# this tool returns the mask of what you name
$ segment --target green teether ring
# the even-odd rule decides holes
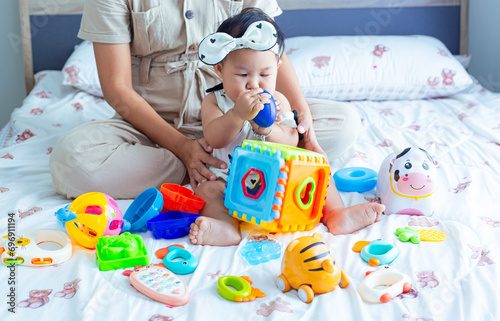
[[[242,297],[248,297],[251,293],[251,287],[249,283],[244,279],[240,277],[234,276],[224,276],[219,278],[217,285],[217,289],[220,295],[224,298],[231,301],[235,301],[235,298]]]

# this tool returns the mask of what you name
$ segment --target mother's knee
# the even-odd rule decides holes
[[[49,159],[49,166],[52,178],[53,186],[58,193],[64,195],[69,198],[74,198],[84,193],[91,191],[98,191],[99,185],[99,179],[91,174],[93,168],[97,168],[105,161],[98,155],[106,153],[99,153],[94,142],[91,142],[88,135],[80,135],[82,131],[71,131],[62,137],[53,149]]]

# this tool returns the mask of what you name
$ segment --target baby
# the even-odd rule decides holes
[[[199,57],[202,62],[214,66],[215,72],[222,78],[223,83],[207,91],[211,92],[202,101],[201,113],[204,137],[214,149],[214,156],[229,164],[230,153],[246,139],[261,140],[294,146],[298,145],[298,133],[295,128],[276,122],[269,127],[260,127],[252,121],[265,104],[269,103],[270,97],[264,90],[270,93],[278,103],[278,120],[291,113],[291,106],[284,95],[276,91],[276,81],[284,46],[284,35],[274,21],[259,9],[249,8],[223,22],[215,33],[208,36],[199,44]],[[203,182],[195,190],[195,194],[203,198],[206,202],[200,216],[191,226],[189,237],[193,244],[222,246],[237,245],[241,240],[238,221],[227,213],[223,198],[227,174],[216,168],[211,168],[219,180]],[[324,208],[322,221],[334,235],[351,233],[375,222],[386,207],[377,203],[364,203],[346,209],[332,179],[331,179]]]

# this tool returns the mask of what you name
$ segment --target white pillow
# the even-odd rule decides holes
[[[287,55],[295,69],[300,85],[306,97],[340,100],[373,100],[416,99],[447,96],[459,92],[471,85],[473,81],[461,64],[453,56],[442,42],[435,38],[427,36],[330,36],[326,37],[299,37],[286,39]]]
[[[92,42],[89,41],[85,41],[76,46],[73,52],[66,62],[63,68],[63,85],[69,85],[93,95],[103,97],[97,71]]]
[[[454,58],[458,60],[457,61],[461,63],[463,67],[467,70],[469,68],[471,60],[471,55],[467,54],[464,54],[460,55],[454,55]]]

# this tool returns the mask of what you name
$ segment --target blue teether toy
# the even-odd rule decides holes
[[[183,248],[176,246],[171,246],[168,248],[168,252],[165,256],[162,261],[166,268],[176,274],[188,274],[194,272],[198,265],[197,259],[187,250]],[[176,259],[181,258],[181,261]]]
[[[358,192],[360,193],[364,192],[369,191],[375,188],[377,184],[377,172],[371,169],[363,167],[349,167],[337,171],[333,176],[338,191],[349,192]]]
[[[256,265],[261,263],[265,263],[271,260],[278,259],[281,254],[281,246],[276,242],[265,240],[260,241],[251,241],[245,244],[245,245],[240,251],[240,255],[244,257],[249,264]]]
[[[257,115],[253,120],[256,124],[262,127],[269,127],[273,124],[276,119],[277,115],[277,109],[275,101],[271,94],[267,91],[263,89],[263,93],[266,93],[270,95],[270,103],[264,104],[264,107]]]

